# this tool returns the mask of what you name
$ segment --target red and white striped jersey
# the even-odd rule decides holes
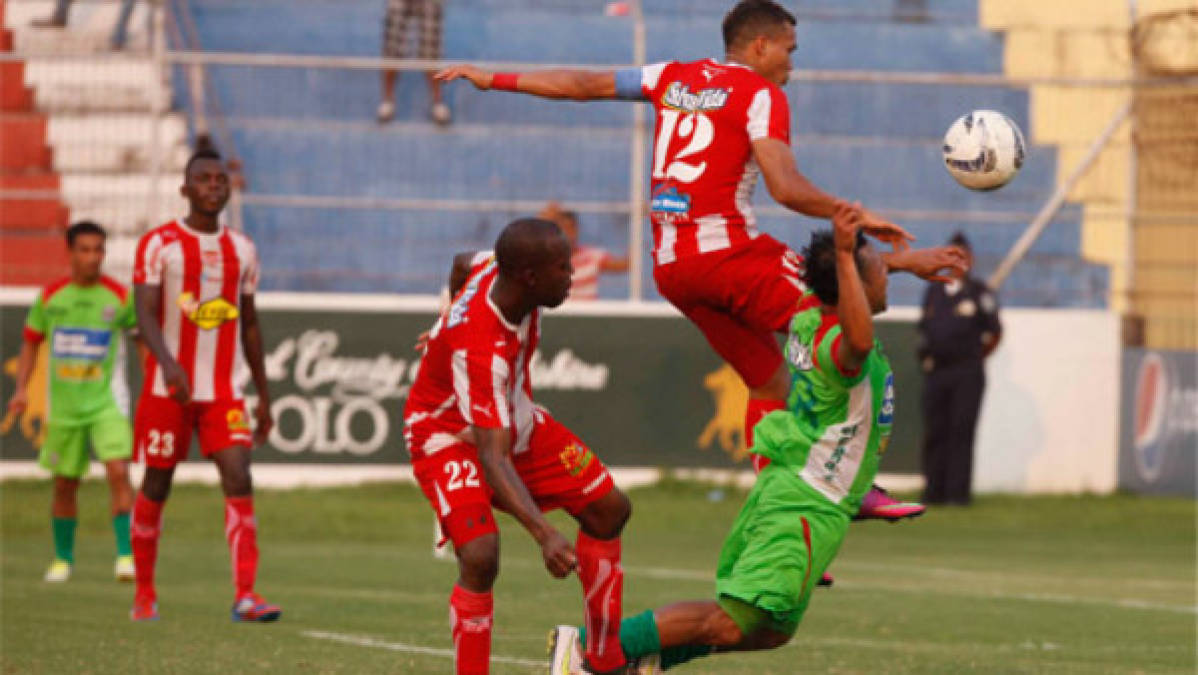
[[[585,246],[578,246],[571,257],[571,264],[574,270],[569,296],[570,300],[593,300],[598,299],[598,287],[603,265],[611,256],[608,252],[600,248]]]
[[[529,363],[538,343],[540,312],[535,310],[519,325],[512,325],[489,297],[499,270],[492,255],[477,260],[463,288],[433,326],[422,361],[404,410],[404,433],[408,449],[414,460],[463,441],[473,444],[470,426],[511,429],[514,454],[527,451],[537,411],[532,402]]]
[[[139,239],[135,260],[134,283],[161,287],[160,325],[167,348],[188,375],[192,399],[200,402],[241,398],[241,370],[246,367],[240,336],[241,295],[255,293],[258,284],[259,264],[254,244],[243,234],[222,225],[217,233],[207,234],[191,229],[180,219],[149,231]],[[155,359],[150,356],[143,391],[158,396],[169,395]]]
[[[784,91],[746,66],[709,59],[695,62],[663,62],[617,73],[617,93],[620,97],[650,101],[657,112],[652,173],[651,218],[654,225],[655,263],[662,266],[684,257],[731,248],[758,236],[751,200],[760,171],[753,158],[751,142],[770,137],[790,144],[789,107]]]

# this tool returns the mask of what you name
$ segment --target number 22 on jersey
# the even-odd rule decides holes
[[[671,109],[661,109],[659,113],[661,120],[654,151],[653,180],[665,180],[674,179],[686,183],[695,182],[707,168],[707,161],[694,162],[693,156],[706,150],[714,140],[715,131],[714,124],[705,114],[697,112],[689,113]],[[681,140],[690,140],[679,150],[670,157],[670,147],[675,136]]]

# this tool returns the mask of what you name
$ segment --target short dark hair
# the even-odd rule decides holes
[[[74,223],[66,229],[66,240],[68,248],[73,248],[75,242],[78,237],[82,235],[97,235],[106,240],[107,235],[106,231],[99,225],[92,221],[85,220]]]
[[[559,227],[553,222],[539,218],[520,218],[508,224],[500,234],[495,245],[496,261],[501,272],[511,275],[525,268],[538,266],[546,257],[548,249],[547,243],[555,237],[564,237]]]
[[[223,162],[223,158],[219,152],[214,148],[209,145],[207,146],[202,146],[196,149],[186,162],[184,170],[184,179],[186,180],[192,166],[196,161],[208,159]]]
[[[796,25],[797,21],[794,15],[779,4],[770,0],[743,0],[727,13],[722,24],[722,30],[725,50],[729,51],[745,42],[753,39],[782,25]]]
[[[809,245],[802,250],[805,266],[804,281],[808,287],[824,305],[836,305],[839,298],[834,235],[830,228],[813,232]],[[858,230],[855,254],[859,274],[862,266],[860,251],[868,243],[863,233]]]
[[[951,245],[957,246],[971,252],[972,248],[970,241],[962,231],[958,230],[953,234],[948,243]]]

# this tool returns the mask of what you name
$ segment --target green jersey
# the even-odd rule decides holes
[[[95,284],[84,287],[65,279],[46,286],[39,294],[28,314],[25,326],[25,339],[36,343],[47,339],[47,362],[48,422],[57,425],[78,425],[88,424],[116,409],[127,413],[129,397],[124,375],[124,345],[121,332],[136,325],[136,316],[128,289],[106,276]]]
[[[836,313],[824,313],[812,294],[808,294],[791,322],[785,353],[791,376],[791,386],[786,409],[769,413],[754,429],[754,451],[770,459],[772,463],[792,470],[802,479],[813,498],[827,500],[851,516],[857,512],[877,473],[879,461],[889,442],[894,412],[893,374],[880,343],[876,341],[864,364],[854,373],[840,367],[836,354],[842,334]]]

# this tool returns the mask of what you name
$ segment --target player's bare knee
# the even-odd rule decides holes
[[[610,493],[590,504],[578,514],[577,519],[583,531],[589,536],[599,539],[611,539],[619,536],[631,516],[632,508],[631,502],[626,495],[617,489],[613,489]]]
[[[127,463],[123,461],[110,461],[105,464],[106,475],[109,483],[116,485],[128,484],[129,480],[129,473]]]
[[[164,502],[169,496],[173,474],[173,469],[163,469],[151,467],[147,467],[143,477],[141,489],[142,494],[148,499],[155,502]]]
[[[489,534],[473,539],[455,550],[458,559],[460,576],[468,590],[479,592],[489,590],[493,585],[499,570],[499,561],[498,538],[495,534]]]
[[[78,479],[71,478],[60,476],[55,476],[54,483],[54,492],[56,498],[66,498],[73,499],[77,491],[79,483]]]

